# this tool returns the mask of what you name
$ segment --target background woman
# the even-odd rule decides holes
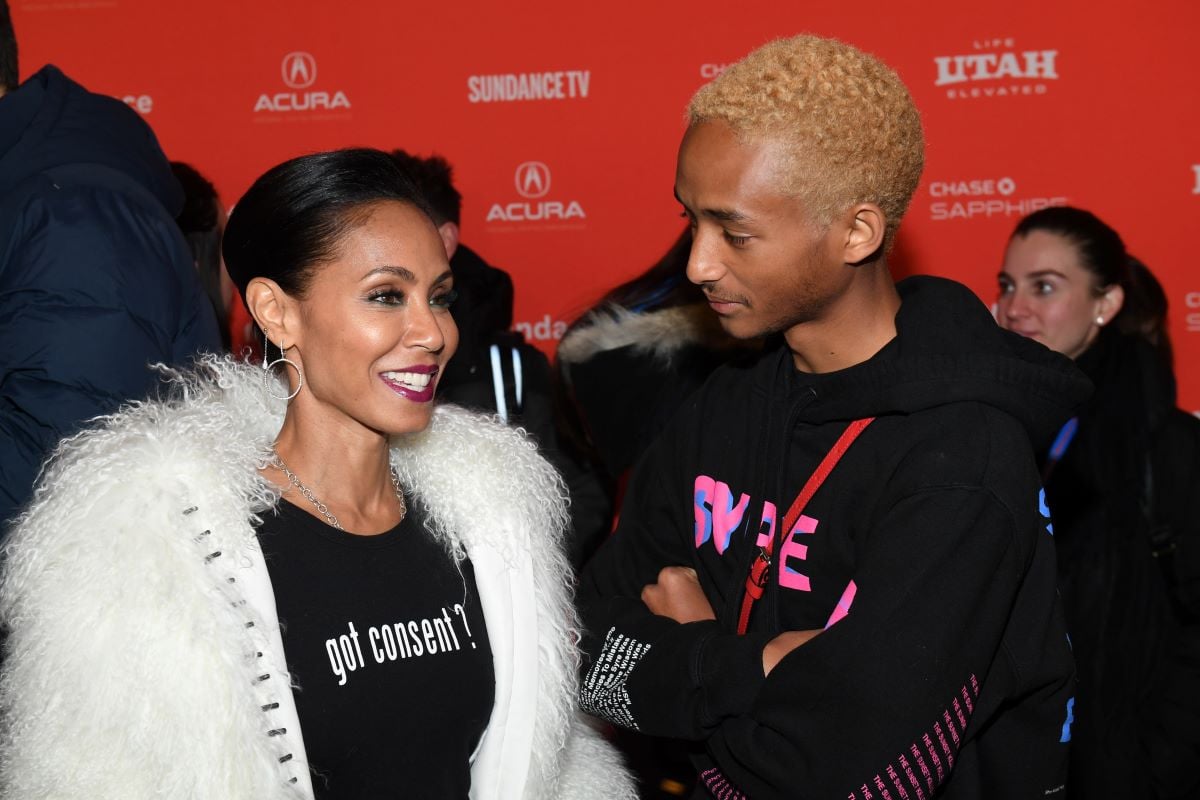
[[[423,200],[382,151],[347,150],[295,158],[265,173],[238,204],[226,228],[225,261],[287,382],[228,360],[208,359],[196,375],[177,376],[170,397],[125,409],[94,430],[63,443],[30,508],[13,531],[0,602],[10,634],[0,693],[5,720],[0,795],[24,798],[152,798],[421,797],[534,798],[633,796],[624,773],[606,744],[575,719],[576,634],[560,540],[565,514],[556,475],[519,434],[457,409],[432,407],[438,377],[458,340],[448,308],[454,293],[445,253]]]
[[[1167,302],[1161,287],[1146,267],[1128,255],[1119,234],[1088,211],[1066,207],[1041,210],[1020,221],[1010,239],[999,279],[999,324],[1074,358],[1095,384],[1093,399],[1063,429],[1043,463],[1045,494],[1053,519],[1061,590],[1079,675],[1077,698],[1062,734],[1071,739],[1070,797],[1189,798],[1200,795],[1200,581],[1200,421],[1176,408],[1170,344],[1165,326]]]

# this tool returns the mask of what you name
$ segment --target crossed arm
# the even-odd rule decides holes
[[[696,571],[690,567],[670,566],[660,570],[655,583],[648,584],[642,589],[641,600],[652,613],[669,618],[680,623],[716,620],[716,616],[701,587]],[[820,629],[783,632],[766,644],[762,653],[763,676],[769,675],[782,658],[820,633]]]

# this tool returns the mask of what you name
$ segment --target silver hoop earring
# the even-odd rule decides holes
[[[303,386],[303,374],[299,365],[285,356],[286,347],[280,346],[280,358],[268,362],[267,351],[271,343],[269,338],[264,335],[263,367],[264,371],[264,391],[272,398],[289,402],[297,396]],[[271,384],[275,379],[273,370],[280,363],[291,367],[297,372],[298,382],[296,388],[290,393],[284,396],[278,395],[271,390]]]

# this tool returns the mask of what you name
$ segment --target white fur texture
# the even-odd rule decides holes
[[[175,375],[169,399],[132,405],[60,445],[28,509],[11,531],[0,593],[0,618],[11,629],[0,687],[0,796],[7,798],[132,798],[288,800],[305,796],[306,781],[288,782],[303,763],[278,760],[293,749],[290,735],[266,736],[274,723],[263,707],[289,688],[284,664],[275,662],[278,629],[253,615],[237,581],[259,548],[250,521],[279,497],[257,472],[281,423],[284,405],[265,398],[258,369],[210,358],[195,375]],[[537,613],[538,685],[526,798],[634,798],[633,784],[610,748],[574,719],[578,628],[570,597],[570,572],[559,545],[566,520],[560,479],[521,434],[459,409],[443,406],[427,431],[396,440],[392,456],[404,482],[429,508],[431,528],[457,558],[484,550],[517,560],[532,560]]]

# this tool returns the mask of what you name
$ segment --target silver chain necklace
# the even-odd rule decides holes
[[[300,481],[296,474],[288,468],[276,450],[272,448],[273,455],[271,464],[282,471],[291,483],[306,499],[310,501],[325,518],[328,524],[337,530],[344,531],[344,529],[333,514],[329,510],[326,504],[319,500],[311,490]],[[403,519],[407,513],[407,508],[398,473],[394,467],[390,467],[390,476],[400,508],[400,518]]]

